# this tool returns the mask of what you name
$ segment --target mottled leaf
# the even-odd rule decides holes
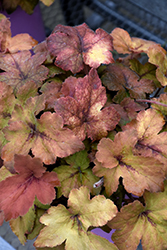
[[[59,186],[60,184],[56,173],[52,172],[53,173],[46,172],[46,170],[43,166],[42,161],[38,158],[32,158],[29,156],[15,155],[15,163],[14,167],[17,173],[10,177],[8,177],[4,180],[0,182],[0,209],[4,211],[5,219],[6,220],[14,219],[27,213],[29,209],[33,204],[36,195],[41,203],[45,204],[49,204],[55,197],[55,191],[54,186]]]
[[[85,140],[86,135],[93,140],[97,140],[107,135],[108,131],[113,130],[117,124],[120,118],[119,115],[114,108],[110,107],[103,108],[107,100],[105,88],[101,84],[101,82],[95,69],[91,69],[88,76],[87,74],[84,78],[77,78],[71,77],[66,79],[64,88],[62,88],[62,92],[69,95],[59,98],[55,103],[55,108],[56,112],[62,116],[65,124],[67,124],[69,128],[73,130],[75,134],[82,140]],[[75,82],[72,87],[72,81]]]
[[[165,132],[159,133],[162,129],[165,122],[163,115],[159,113],[152,109],[149,109],[145,111],[141,111],[137,116],[135,126],[133,123],[133,129],[136,130],[138,139],[136,144],[135,146],[134,153],[137,154],[148,157],[153,157],[163,163],[164,163],[163,171],[167,172],[167,166],[166,168],[167,160],[167,132]]]
[[[24,108],[20,105],[16,105],[11,118],[9,122],[9,126],[3,130],[6,138],[9,142],[3,147],[2,152],[2,157],[5,162],[13,160],[14,154],[18,154],[27,155],[31,148],[33,154],[38,157],[46,164],[51,164],[55,163],[57,157],[66,157],[74,153],[84,149],[84,144],[75,136],[71,130],[67,128],[63,128],[63,120],[58,114],[54,113],[47,112],[41,115],[40,120],[35,117],[43,108],[44,104],[43,100],[42,96],[28,99]]]
[[[62,85],[62,80],[61,82],[60,78],[56,77],[54,78],[49,80],[44,83],[40,90],[44,96],[46,101],[45,104],[45,108],[48,109],[52,108],[53,109],[56,99],[60,98],[63,95],[61,91],[60,92]]]
[[[84,64],[86,64],[93,68],[97,68],[102,63],[108,64],[114,62],[111,51],[113,50],[112,43],[112,39],[110,35],[106,32],[100,28],[93,32],[85,23],[78,26],[73,27],[60,25],[57,25],[51,35],[47,39],[47,43],[48,49],[52,55],[56,56],[55,64],[63,69],[67,71],[70,70],[74,73],[76,73],[80,71],[84,68]]]
[[[1,55],[0,58],[0,68],[6,72],[0,73],[0,81],[4,82],[8,85],[12,86],[15,93],[16,93],[21,86],[26,85],[31,85],[32,82],[36,84],[36,87],[40,87],[42,85],[42,81],[46,79],[48,73],[48,69],[45,66],[41,65],[45,59],[42,54],[41,56],[37,55],[31,56],[31,52],[29,51],[23,51],[18,53]]]
[[[136,118],[137,114],[137,111],[140,111],[146,109],[148,107],[147,104],[140,104],[134,101],[133,99],[129,98],[124,98],[123,101],[122,100],[120,104],[110,104],[110,106],[114,107],[117,112],[119,113],[121,118],[119,122],[119,125],[122,126],[127,125],[125,124]]]
[[[147,205],[143,206],[138,200],[126,206],[124,206],[114,219],[107,224],[112,228],[116,229],[115,233],[112,235],[112,239],[118,247],[120,249],[127,249],[127,248],[131,250],[136,249],[141,239],[141,241],[143,250],[152,249],[166,249],[167,247],[167,202],[166,198],[167,192],[167,184],[165,180],[165,191],[160,193],[151,193],[145,190],[144,196],[145,204]]]
[[[122,177],[124,186],[127,191],[136,195],[141,196],[145,189],[154,192],[163,190],[163,182],[165,175],[163,168],[163,164],[159,161],[152,157],[146,157],[138,155],[133,155],[132,151],[137,142],[137,133],[132,130],[125,130],[127,131],[117,133],[113,142],[108,138],[103,138],[98,145],[98,151],[96,154],[96,158],[98,162],[93,169],[94,174],[100,177],[104,176],[104,185],[106,188],[106,192],[110,195],[117,190],[120,176]]]
[[[9,20],[4,15],[0,14],[1,15],[0,24],[0,52],[6,52],[7,42],[7,38],[10,37],[11,37],[11,31],[10,27],[11,25]]]
[[[109,90],[114,91],[118,91],[118,93],[114,96],[113,100],[120,103],[125,97],[140,98],[144,98],[146,97],[146,93],[152,93],[155,89],[155,85],[152,80],[144,79],[140,79],[138,75],[133,71],[126,67],[121,64],[111,64],[106,67],[106,72],[102,77],[102,81],[103,83]]]

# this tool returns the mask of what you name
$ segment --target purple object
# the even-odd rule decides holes
[[[115,231],[115,229],[113,229],[109,232],[111,233],[107,233],[103,231],[103,230],[99,228],[96,228],[90,231],[93,232],[93,233],[98,235],[102,237],[107,239],[109,241],[113,243],[114,243],[111,238],[112,235]]]
[[[0,13],[4,14],[5,16],[9,18],[11,23],[11,27],[12,37],[16,35],[17,34],[23,33],[27,33],[30,35],[39,42],[45,40],[45,31],[43,22],[41,14],[39,5],[37,5],[34,10],[33,14],[30,15],[23,11],[19,5],[16,10],[11,14],[7,14],[6,11],[0,11]]]

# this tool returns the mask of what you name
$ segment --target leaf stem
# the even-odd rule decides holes
[[[144,99],[136,99],[136,102],[145,102],[154,104],[162,106],[167,107],[167,104],[166,104],[156,101]]]

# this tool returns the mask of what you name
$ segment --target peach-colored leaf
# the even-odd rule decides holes
[[[65,124],[67,124],[69,128],[73,130],[76,135],[82,140],[85,140],[86,135],[93,140],[97,140],[107,135],[108,131],[113,130],[119,121],[120,117],[114,108],[110,107],[103,107],[107,100],[105,88],[102,85],[97,73],[96,69],[91,69],[88,75],[83,78],[78,78],[70,77],[66,79],[64,88],[62,88],[62,92],[69,95],[62,97],[55,101],[55,107],[56,112],[62,116]],[[73,81],[73,85],[71,84]]]

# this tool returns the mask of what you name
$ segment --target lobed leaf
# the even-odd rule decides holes
[[[0,80],[8,85],[12,86],[15,94],[16,94],[20,87],[24,85],[30,85],[30,87],[33,82],[35,84],[37,88],[41,86],[42,85],[42,81],[46,79],[47,78],[48,70],[45,66],[41,65],[44,62],[45,58],[42,54],[40,57],[37,53],[37,55],[31,56],[31,55],[30,51],[23,51],[18,53],[1,55],[0,58],[0,69],[4,70],[5,72],[0,73]]]
[[[3,147],[2,152],[2,157],[5,162],[13,160],[14,154],[18,154],[27,155],[31,148],[33,154],[37,157],[41,159],[45,164],[52,164],[56,161],[56,157],[65,157],[78,151],[84,148],[84,144],[74,135],[72,131],[67,128],[63,128],[63,120],[58,114],[54,113],[47,112],[41,115],[40,119],[36,119],[34,115],[37,105],[40,105],[40,99],[36,98],[28,99],[26,107],[24,110],[21,106],[17,105],[16,106],[11,119],[9,123],[9,127],[4,128],[5,137],[9,142]]]
[[[160,83],[159,82],[156,77],[156,71],[157,67],[154,65],[148,62],[147,61],[144,65],[140,63],[137,59],[133,58],[135,59],[131,59],[129,60],[130,62],[130,68],[138,74],[140,80],[141,79],[148,79],[153,81],[157,86],[157,87],[161,87]]]
[[[164,166],[161,162],[152,157],[146,157],[138,155],[133,155],[133,149],[137,142],[137,134],[132,130],[127,130],[124,132],[120,132],[116,134],[114,141],[113,141],[108,138],[103,138],[98,145],[98,152],[96,153],[96,157],[97,161],[95,161],[96,165],[93,169],[94,174],[100,177],[104,176],[104,185],[106,189],[106,193],[110,195],[117,190],[118,186],[119,178],[122,177],[125,188],[129,193],[133,193],[135,195],[141,196],[145,189],[154,192],[163,190],[163,181],[165,177]]]
[[[88,76],[87,74],[84,78],[79,78],[77,79],[73,77],[67,78],[62,88],[62,93],[65,93],[66,97],[62,97],[55,101],[55,105],[54,107],[57,113],[62,116],[65,124],[67,124],[70,129],[82,140],[86,139],[86,135],[93,140],[98,140],[107,135],[108,131],[113,130],[117,124],[120,118],[119,115],[114,108],[110,107],[103,108],[103,107],[107,100],[105,88],[101,84],[101,82],[95,69],[91,69]],[[72,85],[72,81],[75,83]]]
[[[68,210],[60,204],[56,207],[52,207],[48,210],[48,214],[43,215],[40,220],[40,221],[47,226],[43,229],[42,229],[35,243],[35,247],[53,247],[62,244],[65,240],[65,249],[69,250],[76,249],[102,249],[103,246],[106,249],[116,249],[114,245],[105,239],[95,235],[87,230],[90,225],[104,225],[108,220],[116,215],[117,210],[115,206],[111,200],[107,200],[105,197],[100,195],[90,200],[88,188],[82,186],[80,189],[73,189],[69,196],[68,204],[69,208]]]
[[[157,43],[143,39],[135,37],[130,37],[129,33],[125,30],[117,27],[111,33],[112,38],[113,36],[113,45],[115,50],[119,53],[125,54],[138,53],[144,52],[147,53],[149,47],[153,46],[157,46]]]
[[[103,83],[109,90],[114,91],[118,91],[118,93],[114,96],[113,101],[119,103],[125,98],[130,96],[132,98],[144,98],[146,97],[146,93],[152,93],[155,89],[155,85],[152,80],[144,79],[140,79],[138,75],[133,71],[121,64],[116,63],[118,64],[112,64],[108,65],[105,71],[105,73],[102,77],[102,81]]]
[[[67,198],[70,192],[73,188],[79,188],[82,186],[87,186],[92,194],[95,194],[95,191],[92,185],[100,179],[94,175],[93,174],[91,168],[89,168],[90,161],[89,160],[87,152],[85,150],[74,154],[73,155],[66,158],[66,162],[70,165],[62,165],[54,169],[55,173],[56,172],[61,183],[61,185],[58,189],[58,193],[60,197],[63,194]]]
[[[67,71],[70,70],[75,74],[83,69],[85,63],[91,67],[96,68],[102,63],[108,64],[114,62],[111,51],[113,50],[112,43],[112,39],[110,35],[106,32],[100,28],[93,32],[85,23],[78,26],[73,27],[60,25],[57,25],[51,35],[47,39],[47,45],[48,49],[52,55],[56,57],[55,64],[63,69]]]
[[[12,230],[18,238],[20,242],[20,243],[24,245],[27,239],[26,235],[30,233],[32,230],[34,225],[34,221],[36,216],[34,206],[34,204],[25,215],[17,217],[16,219],[11,219],[10,222],[10,226]]]
[[[0,182],[0,209],[4,211],[5,219],[6,220],[14,219],[27,213],[29,209],[33,204],[35,197],[36,196],[41,203],[45,204],[49,204],[55,197],[55,191],[54,186],[59,186],[60,183],[57,177],[57,174],[53,172],[51,173],[47,172],[43,166],[42,161],[38,158],[31,158],[29,155],[25,156],[19,155],[15,155],[15,161],[14,168],[18,174],[8,177],[4,180]]]
[[[139,201],[136,201],[123,207],[113,220],[107,223],[111,228],[115,228],[116,230],[112,237],[113,240],[119,249],[123,249],[127,248],[131,250],[136,248],[141,240],[143,250],[150,249],[157,249],[157,245],[159,249],[166,249],[167,245],[167,224],[166,220],[167,218],[166,201],[167,183],[165,180],[165,188],[164,192],[156,193],[151,193],[145,190],[144,196],[145,204],[147,205],[143,206]]]
[[[129,122],[136,118],[137,114],[137,111],[139,111],[143,110],[147,108],[147,104],[140,104],[136,102],[132,99],[129,97],[127,97],[123,99],[120,104],[110,104],[110,106],[115,108],[115,110],[119,113],[121,118],[119,122],[119,125],[122,126],[126,125]]]
[[[135,146],[134,151],[135,155],[140,155],[148,157],[153,157],[158,160],[162,163],[163,163],[163,167],[162,171],[166,172],[167,170],[166,166],[167,160],[167,156],[166,152],[167,148],[166,146],[167,136],[167,132],[165,132],[159,133],[162,129],[165,122],[163,115],[155,110],[151,109],[149,109],[145,111],[141,111],[137,116],[136,123],[137,124],[133,125],[133,129],[137,131],[137,136],[138,140]]]
[[[158,80],[161,84],[162,86],[166,86],[167,84],[167,78],[166,74],[167,70],[167,61],[166,52],[162,47],[157,45],[158,46],[156,46],[149,48],[147,53],[149,58],[149,62],[157,66],[156,72],[156,76]]]
[[[0,43],[1,45],[0,52],[7,52],[14,53],[19,51],[28,50],[29,50],[38,43],[35,39],[34,39],[28,34],[17,34],[16,36],[12,37],[11,36],[11,30],[10,28],[11,24],[9,20],[4,16],[3,17],[0,21],[0,27],[1,25],[0,32]]]

